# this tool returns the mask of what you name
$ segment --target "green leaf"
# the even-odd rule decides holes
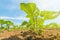
[[[27,21],[23,21],[21,25],[22,26],[26,25],[27,24],[29,23]]]
[[[33,15],[30,13],[33,13],[36,7],[37,6],[33,3],[27,3],[29,4],[25,3],[21,3],[21,10],[23,10],[29,15]]]
[[[43,16],[45,20],[48,20],[56,18],[59,14],[59,13],[52,11],[42,11],[41,14],[41,16]]]

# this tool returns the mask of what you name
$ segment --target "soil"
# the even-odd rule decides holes
[[[36,33],[31,30],[19,30],[7,31],[6,30],[2,32],[0,32],[0,40],[60,40],[60,29],[44,29],[41,35],[36,34]]]

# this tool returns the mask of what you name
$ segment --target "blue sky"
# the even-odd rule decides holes
[[[0,17],[1,19],[10,20],[14,22],[16,24],[18,24],[25,20],[25,19],[24,16],[25,18],[25,13],[24,12],[20,10],[20,2],[22,1],[18,0],[0,0]],[[17,19],[16,20],[16,18],[17,18]],[[24,19],[23,20],[23,18],[24,18]]]
[[[21,11],[20,8],[20,3],[22,2],[29,3],[27,2],[32,2],[36,3],[37,7],[41,10],[45,10],[54,11],[60,11],[60,1],[58,0],[49,0],[51,1],[47,0],[37,0],[39,1],[35,0],[0,0],[0,17],[1,19],[10,20],[16,24],[20,24],[22,21],[27,20],[29,19],[25,18],[26,15],[25,12]],[[46,19],[45,24],[53,22],[55,22],[59,24],[60,24],[60,16],[55,19],[53,20],[47,20]],[[58,21],[57,22],[57,20],[58,20]]]

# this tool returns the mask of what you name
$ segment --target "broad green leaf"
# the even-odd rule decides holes
[[[42,11],[41,14],[41,16],[43,16],[45,20],[48,20],[56,18],[59,14],[58,12],[48,11]]]
[[[28,3],[28,5],[30,9],[31,12],[33,13],[34,12],[36,8],[36,4],[34,3]]]
[[[37,6],[33,3],[27,3],[29,4],[25,3],[21,3],[21,10],[23,10],[29,15],[31,15],[32,12],[32,15],[34,11],[36,7]]]

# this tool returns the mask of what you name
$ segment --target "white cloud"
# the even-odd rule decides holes
[[[39,8],[39,9],[44,10],[56,11],[60,11],[60,0],[49,0],[51,1],[47,0],[35,0],[34,2],[36,3]]]
[[[10,17],[4,16],[0,16],[0,19],[4,19],[11,20],[9,19],[14,20],[26,20],[26,21],[30,19],[20,16],[21,17]]]

